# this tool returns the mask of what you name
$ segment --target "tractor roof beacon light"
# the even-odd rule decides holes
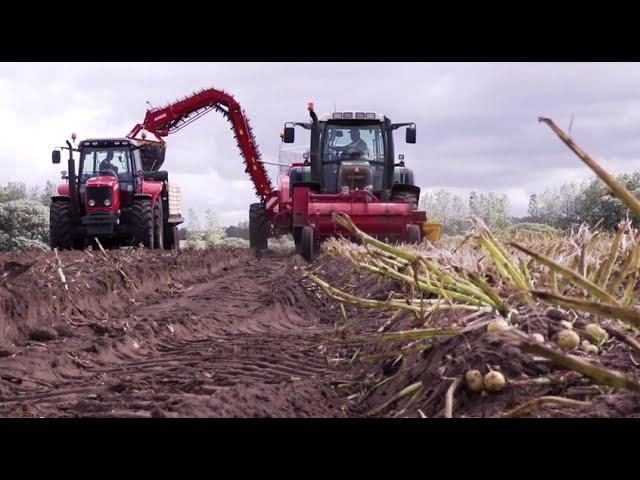
[[[75,144],[77,137],[75,132],[71,134],[71,138],[73,143]]]

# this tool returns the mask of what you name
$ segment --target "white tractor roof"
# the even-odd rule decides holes
[[[381,113],[371,112],[349,111],[344,111],[342,112],[337,112],[329,113],[324,115],[319,118],[320,121],[339,120],[353,121],[370,120],[376,120],[384,123],[384,115]]]

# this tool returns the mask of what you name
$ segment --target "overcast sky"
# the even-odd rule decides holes
[[[407,163],[415,169],[417,183],[424,189],[445,189],[465,194],[472,190],[508,193],[514,215],[525,215],[530,194],[564,182],[589,177],[591,173],[537,117],[550,116],[565,130],[574,114],[572,133],[574,140],[612,172],[619,173],[640,168],[640,64],[593,63],[141,63],[0,63],[0,182],[23,181],[35,185],[50,180],[58,182],[61,166],[51,164],[50,152],[76,131],[79,138],[123,136],[144,117],[148,101],[156,108],[206,86],[231,91],[249,115],[264,160],[276,162],[280,145],[279,133],[285,121],[307,121],[306,103],[314,100],[318,113],[345,110],[381,111],[396,122],[414,121],[417,125],[417,145],[405,145],[403,130],[396,133],[396,153],[404,153]],[[256,200],[227,121],[213,112],[169,138],[166,166],[171,178],[182,186],[184,210],[213,208],[224,226],[247,219],[249,204]],[[297,145],[305,144],[305,130],[297,130]]]

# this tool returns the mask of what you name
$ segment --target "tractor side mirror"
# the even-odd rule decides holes
[[[295,128],[293,127],[285,127],[284,132],[284,143],[294,143],[295,135]]]
[[[52,153],[52,163],[55,164],[59,164],[61,161],[61,152],[58,150],[53,150]]]
[[[416,127],[414,126],[412,127],[408,127],[406,130],[406,143],[415,144],[416,142]]]

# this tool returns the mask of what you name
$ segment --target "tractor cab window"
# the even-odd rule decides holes
[[[120,181],[132,181],[132,175],[129,149],[115,148],[98,148],[94,149],[85,149],[82,153],[82,164],[81,181],[85,181],[89,178],[97,176],[109,175],[117,177]]]
[[[340,124],[328,123],[324,130],[322,145],[322,156],[325,190],[329,193],[335,193],[338,189],[338,175],[340,164],[344,161],[368,162],[371,168],[373,183],[373,191],[382,191],[385,155],[383,131],[380,123],[358,124],[344,122]]]

